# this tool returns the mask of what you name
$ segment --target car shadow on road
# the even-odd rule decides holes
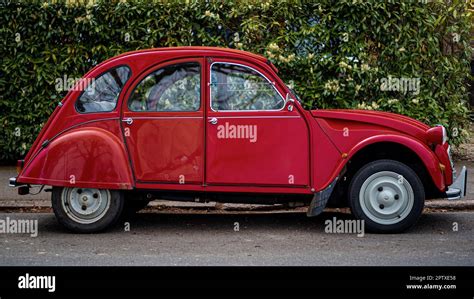
[[[181,229],[184,231],[193,230],[219,231],[232,229],[245,230],[284,230],[315,231],[324,232],[325,228],[328,224],[328,220],[333,222],[339,220],[356,220],[351,214],[339,212],[326,212],[316,217],[308,218],[305,213],[299,212],[271,213],[226,213],[218,214],[174,213],[170,214],[162,213],[153,213],[143,212],[127,217],[123,218],[118,222],[116,226],[108,230],[109,233],[122,232],[128,227],[132,227],[134,232],[146,231],[148,232],[156,230],[161,232],[169,230],[175,231]],[[467,228],[471,229],[470,225],[459,220],[456,213],[446,213],[426,213],[421,216],[417,224],[407,232],[414,233],[418,233],[426,231],[451,232],[456,225],[460,228]],[[52,217],[43,218],[39,224],[42,231],[46,231],[50,233],[63,233],[67,232],[55,219],[53,214],[47,214]]]
[[[108,232],[122,232],[127,226],[132,227],[134,232],[158,230],[179,230],[180,228],[184,230],[193,229],[200,230],[204,229],[209,230],[227,230],[236,228],[241,229],[275,229],[324,230],[324,222],[329,219],[333,220],[334,218],[339,220],[354,219],[350,214],[342,213],[324,213],[317,217],[308,218],[305,213],[298,212],[274,213],[250,213],[252,214],[240,213],[210,214],[180,213],[178,214],[152,213],[143,212],[131,216],[125,217],[119,220],[116,226],[108,230]],[[68,231],[61,227],[54,217],[54,213],[39,223],[43,230],[52,233],[63,233]]]
[[[238,227],[240,229],[273,230],[277,230],[324,231],[326,226],[340,220],[356,220],[351,214],[339,212],[326,212],[316,217],[307,217],[305,213],[297,212],[289,212],[285,213],[255,213],[247,214],[237,213],[215,214],[173,214],[151,213],[140,213],[121,221],[123,223],[129,222],[133,226],[135,230],[155,228],[164,229],[176,229],[181,227],[184,229],[193,228],[219,231],[220,230]],[[454,224],[462,225],[454,213],[426,213],[421,216],[418,222],[409,232],[416,233],[427,231],[451,231]],[[120,230],[120,224],[113,230]]]

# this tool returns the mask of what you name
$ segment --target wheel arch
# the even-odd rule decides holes
[[[426,198],[434,198],[439,197],[441,193],[445,188],[445,184],[443,174],[440,168],[440,162],[432,151],[425,145],[417,141],[407,137],[401,136],[385,136],[376,136],[365,140],[359,143],[348,153],[341,178],[333,193],[330,200],[330,205],[341,206],[345,206],[346,202],[346,198],[342,195],[346,193],[351,179],[360,168],[368,163],[376,160],[387,159],[398,161],[405,164],[414,170],[423,182]],[[343,198],[344,204],[341,202]]]

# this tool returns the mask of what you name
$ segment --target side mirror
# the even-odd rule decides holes
[[[290,93],[287,93],[285,99],[285,107],[289,110],[287,111],[292,111],[294,107],[294,104],[295,100],[291,97]]]

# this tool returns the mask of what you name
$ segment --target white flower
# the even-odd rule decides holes
[[[269,46],[270,49],[273,50],[278,50],[279,48],[279,46],[275,43],[270,43]]]
[[[206,10],[204,15],[207,17],[212,18],[216,17],[215,16],[215,14],[207,10]]]
[[[391,105],[397,103],[398,103],[398,99],[390,99],[386,102]]]
[[[379,108],[379,106],[376,102],[372,102],[371,105],[367,105],[364,101],[363,103],[361,103],[357,105],[357,109],[370,110],[375,110]]]
[[[270,7],[270,3],[268,2],[263,2],[261,7],[263,7],[261,8],[265,10],[268,9]]]
[[[339,67],[345,69],[351,69],[352,67],[345,62],[343,61],[342,60],[339,64]]]
[[[370,66],[367,64],[363,64],[362,63],[361,68],[363,71],[366,71],[370,70]]]
[[[337,93],[338,92],[340,88],[338,80],[330,80],[325,84],[324,89],[326,90],[333,93]]]

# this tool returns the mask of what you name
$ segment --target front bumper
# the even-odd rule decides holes
[[[446,192],[446,198],[449,200],[457,200],[461,199],[466,196],[467,190],[467,170],[466,166],[463,166],[459,174],[456,178],[452,185],[449,186],[449,188]]]

